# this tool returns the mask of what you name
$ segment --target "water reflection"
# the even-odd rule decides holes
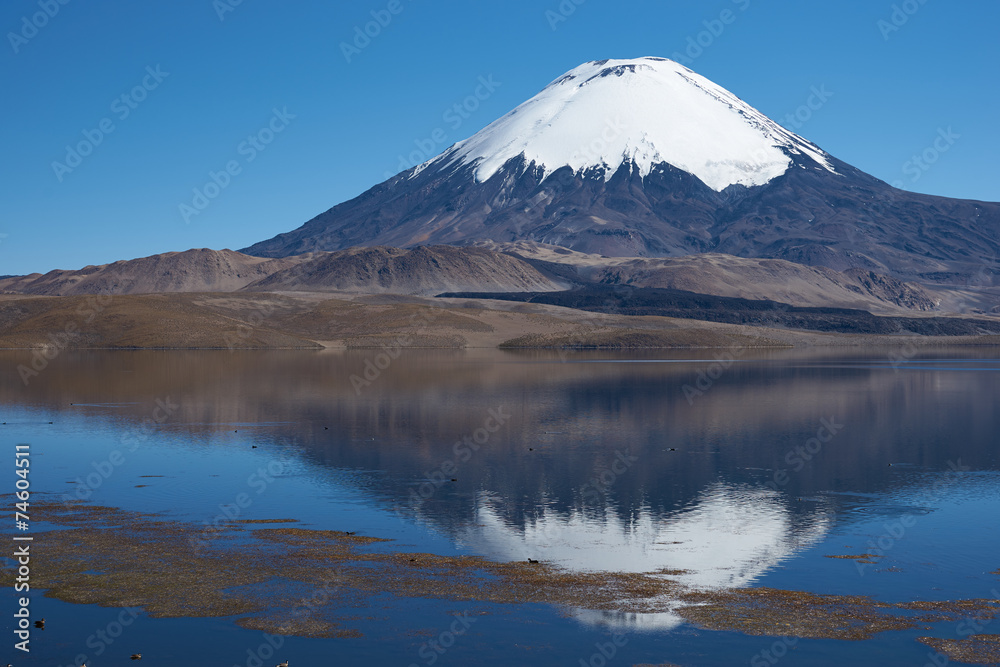
[[[546,508],[521,527],[504,521],[502,514],[503,499],[484,492],[477,498],[475,520],[456,534],[457,543],[495,560],[524,560],[531,558],[551,562],[571,572],[608,571],[641,573],[670,572],[671,579],[691,588],[713,590],[751,586],[770,569],[823,540],[834,521],[834,512],[827,501],[796,515],[788,509],[781,494],[771,490],[719,483],[710,485],[684,509],[662,516],[642,507],[626,519],[610,507],[601,513],[576,509],[566,512]],[[666,630],[683,624],[683,619],[675,613],[632,613],[576,609],[571,612],[581,623],[623,630]]]
[[[551,561],[574,571],[611,570],[633,572],[683,570],[682,583],[701,588],[747,587],[819,542],[851,515],[838,491],[888,498],[921,481],[907,470],[936,474],[955,461],[975,470],[998,468],[995,434],[1000,426],[994,400],[1000,387],[1000,365],[980,350],[936,352],[896,364],[885,353],[853,354],[826,350],[745,354],[703,393],[693,397],[683,390],[707,367],[705,352],[672,355],[671,363],[632,363],[640,357],[576,354],[562,364],[556,355],[489,352],[414,353],[401,356],[371,385],[357,392],[350,377],[363,372],[369,353],[66,353],[26,387],[15,370],[24,353],[0,353],[0,405],[82,424],[71,442],[53,442],[51,454],[74,451],[63,460],[84,469],[65,471],[67,481],[87,472],[90,459],[99,459],[116,446],[117,434],[148,418],[158,401],[168,398],[179,407],[134,457],[170,456],[174,446],[189,460],[203,451],[198,467],[175,466],[172,477],[145,490],[123,483],[103,497],[126,507],[140,497],[209,518],[219,512],[206,490],[206,475],[227,459],[232,469],[256,468],[250,457],[295,458],[298,481],[281,480],[253,508],[277,515],[311,512],[310,520],[342,525],[349,486],[352,512],[370,517],[390,512],[452,540],[458,549],[497,559]],[[580,621],[632,627],[670,627],[680,621],[673,614],[635,615],[578,611]],[[824,419],[840,422],[845,428],[806,458],[799,450],[814,438]],[[477,433],[498,409],[510,417],[472,449],[456,447]],[[222,498],[231,498],[246,485],[235,478]],[[623,456],[636,463],[609,476]]]
[[[625,519],[611,508],[600,514],[578,510],[567,512],[547,509],[521,527],[507,523],[498,508],[505,501],[489,493],[479,497],[474,522],[457,535],[460,543],[498,560],[544,559],[573,571],[655,572],[665,570],[686,572],[675,578],[689,586],[710,589],[741,587],[753,584],[760,575],[802,549],[811,546],[825,535],[833,520],[829,509],[820,505],[794,516],[779,493],[764,489],[718,483],[710,485],[684,509],[662,516],[642,507]]]

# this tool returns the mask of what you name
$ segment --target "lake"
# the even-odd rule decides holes
[[[995,348],[643,351],[406,351],[395,358],[378,350],[238,352],[203,351],[63,352],[25,384],[17,367],[32,362],[29,351],[0,351],[0,431],[6,451],[29,444],[32,503],[71,501],[144,513],[202,528],[236,522],[294,519],[299,528],[386,538],[370,550],[525,563],[530,559],[571,574],[668,572],[677,585],[690,590],[773,589],[873,598],[888,603],[1000,598],[1000,354]],[[144,611],[66,602],[31,591],[31,620],[46,617],[46,628],[31,630],[29,655],[13,650],[14,594],[5,597],[6,654],[15,665],[119,664],[140,652],[146,665],[402,665],[919,665],[945,659],[917,637],[961,640],[973,632],[997,635],[1000,621],[970,616],[882,632],[861,641],[757,635],[693,624],[678,604],[650,612],[573,604],[424,596],[388,583],[385,592],[368,591],[345,616],[346,637],[273,636],[235,623],[236,614],[201,618],[152,618]],[[42,563],[61,536],[44,523],[31,526],[33,560]],[[11,453],[2,494],[15,492],[15,463]],[[16,531],[11,520],[4,529],[9,548]]]

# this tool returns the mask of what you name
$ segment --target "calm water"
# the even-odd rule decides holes
[[[499,560],[544,559],[575,571],[684,569],[686,584],[711,588],[763,586],[839,594],[863,594],[889,601],[989,598],[1000,585],[1000,487],[1000,354],[991,348],[933,349],[901,362],[893,351],[747,352],[730,361],[724,352],[613,354],[412,351],[386,365],[376,352],[106,352],[63,354],[25,386],[16,367],[31,360],[28,352],[0,352],[0,432],[5,448],[31,443],[33,491],[82,494],[95,503],[209,522],[239,494],[250,491],[254,501],[239,518],[298,518],[309,526],[394,538],[405,551],[476,554]],[[623,634],[609,664],[750,665],[775,639],[695,629],[673,614],[614,614],[532,605],[495,605],[433,665],[600,665],[596,646]],[[49,627],[33,634],[29,660],[11,650],[9,613],[3,651],[15,665],[69,665],[77,654],[88,654],[88,665],[120,664],[137,649],[146,665],[245,665],[263,635],[236,627],[230,619],[150,619],[142,616],[104,656],[96,656],[91,635],[118,615],[118,610],[69,605],[34,594],[31,606]],[[430,665],[432,656],[421,646],[470,604],[398,598],[359,623],[364,639],[288,639],[269,665],[288,658],[292,665]],[[910,632],[885,633],[868,642],[801,640],[781,664],[925,665],[931,652]],[[885,554],[876,566],[823,556],[868,552]],[[107,477],[96,472],[116,449],[124,458]],[[930,634],[959,639],[953,623]],[[263,485],[255,474],[278,471]]]

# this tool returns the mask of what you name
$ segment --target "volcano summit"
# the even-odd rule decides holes
[[[603,60],[583,64],[553,81],[535,96],[470,138],[309,221],[302,227],[244,249],[248,254],[278,258],[313,251],[377,245],[404,247],[431,244],[461,245],[486,240],[502,242],[535,241],[589,253],[623,257],[671,257],[710,252],[753,258],[774,258],[839,270],[866,269],[905,279],[956,284],[996,270],[1000,247],[1000,204],[942,198],[901,191],[833,157],[814,144],[779,125],[730,92],[671,60],[650,57],[631,60]]]

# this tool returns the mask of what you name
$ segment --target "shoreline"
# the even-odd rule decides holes
[[[927,335],[900,333],[847,333],[727,323],[662,316],[609,314],[541,304],[484,300],[307,293],[180,293],[102,297],[43,297],[0,295],[0,349],[37,351],[66,350],[288,350],[465,349],[583,351],[830,348],[971,347],[1000,346],[1000,334]]]

